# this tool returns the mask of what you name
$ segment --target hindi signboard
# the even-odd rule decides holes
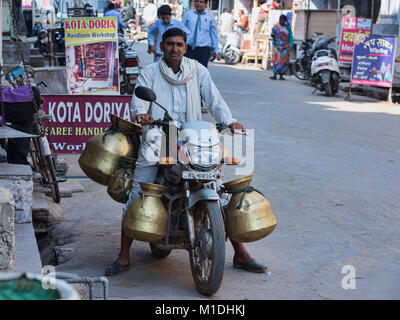
[[[93,136],[102,133],[105,129],[111,125],[111,114],[114,114],[128,121],[132,121],[130,109],[131,96],[107,96],[103,95],[99,96],[63,95],[42,95],[44,111],[52,118],[48,123],[44,123],[45,130],[54,153],[59,154],[72,154],[81,153],[85,147],[88,140]]]
[[[396,47],[396,37],[375,35],[371,35],[355,46],[353,63],[352,68],[351,84],[366,85],[385,87],[392,87],[393,70]]]
[[[339,62],[343,62],[352,63],[353,57],[354,48],[356,39],[359,35],[369,35],[371,31],[371,19],[367,19],[355,17],[343,17],[341,37],[339,49],[338,60]]]
[[[65,19],[64,27],[65,29],[66,54],[67,86],[67,90],[68,94],[92,94],[119,95],[118,41],[117,22],[117,17],[84,17],[80,18],[71,18]]]

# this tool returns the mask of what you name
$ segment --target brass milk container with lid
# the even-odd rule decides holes
[[[121,160],[123,157],[137,159],[138,152],[140,144],[139,132],[142,128],[137,125],[116,116],[112,114],[111,118],[113,126],[109,128],[104,132],[89,139],[85,148],[78,161],[80,166],[83,171],[89,178],[98,183],[107,186],[111,176],[113,175],[115,171],[122,167]]]
[[[132,158],[128,158],[122,157],[122,168],[118,169],[111,177],[108,183],[107,193],[109,194],[112,199],[116,201],[121,203],[125,203],[128,201],[130,192],[132,188],[133,180],[134,168],[136,160]]]
[[[156,242],[164,238],[166,234],[167,222],[168,216],[167,211],[161,199],[162,194],[164,193],[167,187],[155,184],[139,182],[142,190],[139,197],[129,206],[126,212],[122,228],[124,233],[128,236],[134,239],[147,242]]]
[[[225,210],[226,214],[226,232],[229,238],[239,242],[250,242],[259,240],[267,236],[275,229],[277,222],[275,217],[271,209],[269,201],[265,197],[250,186],[253,175],[249,175],[244,177],[237,179],[231,181],[223,184],[228,193],[232,193],[232,196]]]

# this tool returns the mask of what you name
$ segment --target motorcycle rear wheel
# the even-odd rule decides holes
[[[217,292],[221,284],[224,270],[225,254],[225,234],[224,223],[221,210],[217,201],[202,201],[195,212],[193,217],[195,230],[195,236],[196,242],[195,247],[189,250],[190,263],[192,274],[196,287],[197,291],[206,296],[210,296]]]
[[[292,71],[295,76],[300,80],[304,81],[309,79],[310,77],[306,71],[301,67],[301,60],[299,59],[297,59],[295,63],[292,64]]]
[[[333,94],[331,82],[330,81],[324,85],[324,88],[326,96],[331,97]]]

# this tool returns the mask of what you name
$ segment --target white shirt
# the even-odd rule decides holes
[[[177,121],[179,128],[186,119],[186,85],[172,85],[162,76],[159,65],[159,61],[146,66],[140,71],[137,86],[143,86],[152,89],[155,93],[157,98],[156,101],[165,108],[173,119]],[[237,121],[233,118],[228,106],[215,85],[207,68],[198,63],[197,74],[197,80],[201,97],[203,102],[203,106],[207,108],[214,119],[227,125]],[[165,111],[153,103],[149,111],[150,103],[140,99],[133,95],[131,107],[134,119],[138,114],[151,114],[155,120],[163,119]],[[150,146],[154,151],[154,145],[156,141],[160,141],[159,136],[154,129],[149,130],[148,127],[144,127],[142,139],[141,151],[145,156]]]
[[[220,17],[219,27],[220,33],[224,35],[225,34],[232,30],[232,28],[234,24],[234,18],[231,13],[227,12],[224,12]]]
[[[155,4],[151,3],[150,3],[144,8],[143,13],[143,15],[142,16],[146,23],[153,22],[157,19],[157,8]]]

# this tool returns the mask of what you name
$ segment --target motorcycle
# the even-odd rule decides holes
[[[135,87],[140,70],[139,67],[139,63],[140,63],[138,55],[132,47],[138,41],[144,40],[148,38],[137,39],[133,41],[128,45],[125,41],[123,37],[119,37],[119,70],[121,83],[120,84],[120,94],[126,94],[124,93],[132,94]]]
[[[165,186],[167,190],[162,198],[168,217],[165,237],[159,241],[149,244],[153,255],[158,258],[166,258],[173,249],[185,249],[189,251],[190,264],[193,278],[197,289],[201,294],[209,296],[215,293],[219,289],[223,276],[225,256],[225,227],[224,204],[223,193],[220,180],[222,173],[221,168],[224,164],[220,134],[228,126],[221,124],[216,125],[203,121],[184,122],[181,127],[169,127],[173,121],[166,109],[157,103],[155,93],[150,89],[143,87],[137,87],[134,94],[140,99],[154,103],[165,111],[164,120],[155,120],[152,125],[161,127],[170,146],[165,153],[167,159],[171,148],[175,148],[179,161],[162,166],[155,182]],[[178,135],[181,139],[174,140]],[[171,132],[175,136],[172,140]]]
[[[127,27],[126,31],[127,35],[127,38],[133,40],[136,35],[137,37],[138,32],[135,20],[133,19],[131,19],[127,21]]]
[[[316,51],[322,49],[327,49],[322,47],[320,41],[325,38],[322,38],[315,40],[313,39],[324,34],[316,31],[312,36],[312,38],[303,40],[301,44],[299,57],[295,58],[297,59],[291,63],[292,67],[292,71],[295,76],[300,80],[306,80],[310,79],[311,75],[311,67],[312,59]]]
[[[237,27],[226,34],[226,36],[219,35],[218,40],[218,47],[220,52],[224,59],[226,64],[233,65],[239,62],[241,57],[241,53],[240,49],[241,45],[241,32]],[[216,54],[213,50],[210,57],[210,61],[215,61]]]
[[[336,50],[332,48],[323,49],[316,51],[313,57],[311,66],[312,84],[316,89],[315,90],[325,91],[327,96],[331,96],[337,93],[339,89],[340,78],[339,74],[340,74],[337,58],[337,54]],[[329,43],[334,41],[336,37],[331,37],[329,38],[322,38],[320,47],[328,47]]]

